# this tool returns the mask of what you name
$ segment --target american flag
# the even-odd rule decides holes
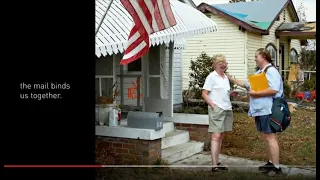
[[[149,35],[153,33],[157,32],[176,25],[176,21],[172,12],[169,0],[121,0],[121,2],[126,9],[132,17],[134,22],[134,27],[131,29],[128,40],[128,45],[124,53],[123,58],[120,63],[121,65],[125,65],[141,57],[148,51],[150,42]]]

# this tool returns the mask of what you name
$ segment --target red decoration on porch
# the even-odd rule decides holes
[[[140,87],[141,87],[141,83],[142,83],[140,79],[140,82],[136,81],[137,82],[132,81],[132,87],[128,88],[128,99],[137,99],[137,83],[140,83]],[[142,94],[140,91],[140,98],[142,98]]]

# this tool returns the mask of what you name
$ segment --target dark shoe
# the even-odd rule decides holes
[[[212,172],[223,171],[229,170],[228,169],[228,167],[224,165],[221,165],[221,163],[218,163],[217,166],[212,168]]]
[[[259,167],[259,171],[264,171],[265,172],[272,169],[273,167],[274,169],[274,165],[270,162],[269,161],[264,165]]]
[[[270,176],[281,175],[282,173],[282,171],[280,167],[278,168],[274,167],[267,172],[268,176]]]

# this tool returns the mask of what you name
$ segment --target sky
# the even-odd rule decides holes
[[[292,0],[294,5],[296,9],[296,11],[302,1],[306,9],[306,20],[309,21],[316,21],[316,0]],[[228,0],[193,0],[193,2],[197,5],[198,5],[203,2],[207,3],[208,4],[218,4],[227,3],[230,1]]]

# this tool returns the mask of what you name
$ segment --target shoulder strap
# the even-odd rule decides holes
[[[268,68],[273,67],[275,66],[272,65],[267,66],[264,70],[264,73],[266,73],[268,69]],[[285,99],[284,91],[281,96],[281,98]]]
[[[264,73],[266,73],[269,68],[273,66],[271,65],[267,66],[264,70]]]

